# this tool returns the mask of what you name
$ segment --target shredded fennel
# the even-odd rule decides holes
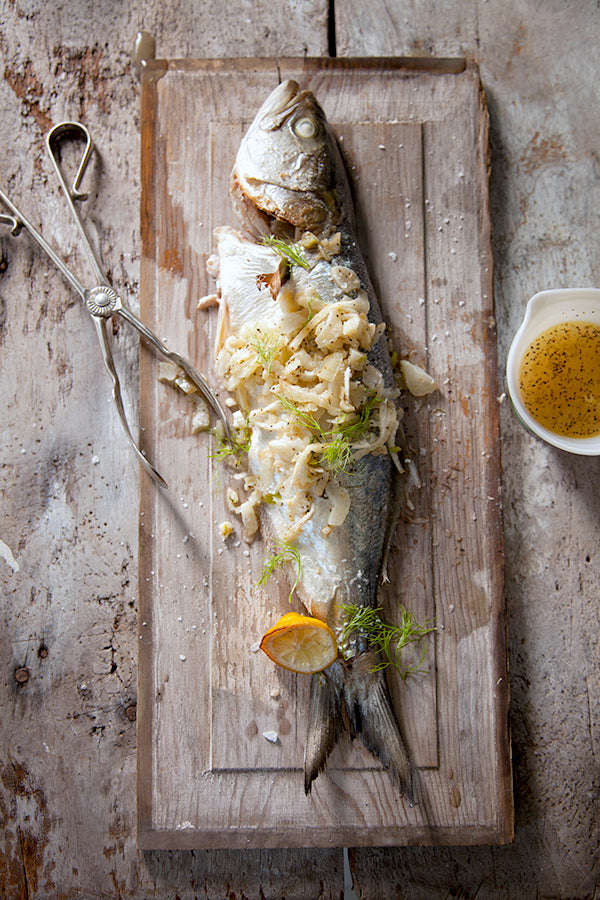
[[[387,387],[379,370],[368,362],[368,353],[386,326],[369,321],[369,299],[356,274],[345,266],[332,267],[332,280],[338,287],[331,292],[336,299],[324,303],[309,275],[303,281],[287,280],[274,300],[272,317],[227,335],[217,357],[217,370],[241,409],[250,409],[247,434],[251,439],[247,451],[257,457],[243,484],[253,500],[238,507],[253,529],[258,529],[257,512],[265,496],[277,492],[291,522],[283,537],[293,541],[309,517],[318,498],[326,497],[333,507],[323,534],[343,523],[349,507],[347,495],[327,485],[366,454],[387,454],[395,447],[400,413],[394,402],[399,390]],[[248,539],[256,532],[245,530]],[[237,449],[247,443],[240,439]]]

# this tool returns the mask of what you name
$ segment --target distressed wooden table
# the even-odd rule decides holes
[[[87,313],[23,235],[9,238],[0,236],[0,381],[3,401],[0,497],[0,575],[2,582],[0,761],[0,896],[11,898],[306,898],[351,896],[342,849],[141,851],[136,848],[137,557],[138,505],[136,468],[111,406],[95,335]],[[87,208],[112,278],[134,309],[138,304],[140,257],[140,137],[139,82],[129,54],[136,34],[142,28],[154,34],[162,57],[414,56],[467,57],[478,61],[490,116],[495,305],[499,348],[498,397],[503,393],[502,364],[529,295],[544,287],[599,285],[597,210],[600,206],[597,48],[600,36],[600,11],[584,1],[532,6],[513,0],[501,5],[487,2],[345,2],[191,4],[119,3],[42,4],[39,0],[1,1],[0,10],[2,185],[80,271],[85,265],[44,157],[43,136],[51,125],[65,118],[82,118],[97,139],[101,161]],[[512,739],[516,827],[514,843],[500,847],[439,848],[425,847],[349,848],[355,895],[363,897],[593,898],[600,878],[598,811],[600,708],[598,571],[598,460],[569,457],[539,443],[520,428],[505,402],[500,402]],[[138,346],[134,335],[116,328],[114,346],[132,417],[137,409]]]

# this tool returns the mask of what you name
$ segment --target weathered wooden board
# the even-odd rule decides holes
[[[401,599],[421,620],[434,616],[438,626],[422,677],[391,683],[396,707],[418,775],[417,806],[402,801],[385,771],[359,746],[339,744],[309,798],[304,797],[301,767],[308,703],[308,680],[277,669],[252,646],[288,605],[286,585],[255,586],[266,551],[259,540],[247,547],[237,533],[224,544],[216,526],[231,515],[224,506],[225,473],[215,469],[208,437],[190,435],[190,404],[157,382],[154,360],[142,352],[140,420],[145,448],[170,485],[165,493],[143,479],[140,500],[139,696],[138,709],[138,844],[145,848],[501,843],[512,838],[512,790],[508,729],[496,365],[488,196],[487,118],[476,70],[454,63],[426,69],[393,61],[296,60],[156,62],[147,66],[142,83],[142,317],[213,380],[212,356],[215,316],[196,309],[196,300],[213,289],[204,267],[212,246],[212,228],[233,221],[227,194],[229,173],[240,138],[262,99],[282,78],[293,77],[316,92],[339,138],[355,188],[361,240],[395,346],[434,374],[440,389],[426,400],[408,403],[407,425],[423,485],[412,520],[399,523],[383,602],[390,617]],[[276,745],[265,740],[262,732],[274,730],[280,736]]]

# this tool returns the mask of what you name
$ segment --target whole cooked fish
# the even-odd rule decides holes
[[[239,405],[233,421],[246,439],[247,467],[244,497],[230,489],[230,504],[241,516],[248,536],[260,529],[273,544],[292,548],[298,564],[296,591],[311,615],[326,622],[336,635],[340,653],[336,662],[312,678],[310,712],[304,764],[307,794],[342,732],[360,739],[393,773],[405,795],[412,796],[411,767],[382,671],[375,668],[378,659],[367,632],[347,629],[348,608],[377,607],[379,586],[394,508],[394,475],[405,464],[396,447],[399,419],[395,400],[397,391],[379,306],[356,240],[351,193],[339,150],[315,96],[288,80],[275,89],[261,107],[241,143],[232,174],[231,194],[243,231],[225,227],[216,230],[217,253],[210,266],[217,279],[220,306],[216,368]]]

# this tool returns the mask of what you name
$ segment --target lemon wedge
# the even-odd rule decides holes
[[[335,635],[326,623],[318,619],[292,612],[282,616],[263,636],[260,647],[273,662],[289,670],[300,673],[314,673],[322,670],[334,662],[338,654]]]

